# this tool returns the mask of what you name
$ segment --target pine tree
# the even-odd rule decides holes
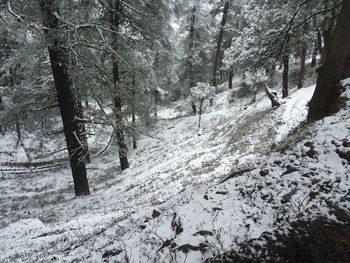
[[[70,74],[69,62],[69,58],[67,53],[63,46],[66,40],[66,37],[59,27],[59,23],[60,15],[58,3],[54,0],[40,0],[40,4],[43,20],[43,25],[45,29],[44,33],[48,43],[48,47],[51,65],[57,94],[57,98],[62,118],[67,147],[69,155],[70,163],[73,176],[75,193],[77,196],[88,195],[90,194],[84,161],[86,152],[84,151],[82,143],[79,139],[78,135],[79,131],[79,125],[77,120],[78,114],[77,104],[75,98],[74,92],[72,88],[72,82]]]

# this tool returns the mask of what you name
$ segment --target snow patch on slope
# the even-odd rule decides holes
[[[176,239],[177,246],[184,245],[187,241],[196,246],[205,241],[205,237],[198,235],[194,238],[193,234],[203,229],[214,233],[209,239],[213,247],[218,250],[229,247],[233,237],[242,240],[247,237],[259,235],[264,229],[269,229],[273,223],[272,212],[273,208],[264,206],[264,201],[250,197],[254,193],[258,194],[257,182],[266,180],[254,175],[236,179],[219,186],[215,185],[233,170],[248,166],[256,166],[264,163],[272,145],[296,127],[307,111],[306,104],[312,93],[314,86],[296,92],[297,100],[293,93],[280,108],[271,111],[269,100],[264,96],[259,96],[256,103],[251,104],[249,99],[239,99],[230,104],[231,91],[225,91],[218,94],[212,107],[205,105],[205,112],[202,117],[202,135],[198,136],[198,116],[189,116],[190,105],[189,101],[176,102],[172,108],[167,107],[158,111],[161,117],[151,135],[140,138],[138,149],[130,153],[131,167],[126,171],[118,172],[117,158],[113,147],[109,154],[96,159],[88,168],[90,185],[92,189],[92,196],[78,199],[72,197],[72,185],[69,167],[34,175],[30,173],[20,176],[6,174],[0,184],[3,190],[0,195],[1,211],[1,234],[2,252],[0,258],[2,262],[24,259],[35,260],[50,260],[54,255],[62,262],[76,259],[91,262],[101,261],[103,251],[114,248],[125,251],[134,262],[146,262],[152,258],[166,263],[175,252],[164,253],[164,249],[157,251],[166,239]],[[171,225],[175,213],[177,214],[185,231],[175,236]],[[22,232],[14,238],[10,230],[25,219],[27,232]],[[197,251],[190,254],[187,262],[198,262],[203,256],[202,252]],[[299,116],[293,120],[283,117],[284,123],[278,125],[281,115],[288,109],[293,116]],[[152,221],[151,215],[154,208],[161,211],[162,216]],[[253,192],[242,195],[241,190],[251,186]],[[122,252],[118,258],[122,261],[126,257]],[[186,255],[182,252],[178,255],[183,259]],[[275,179],[279,178],[281,174],[276,174]],[[11,248],[21,247],[20,251]],[[141,231],[145,223],[146,229]],[[251,227],[246,229],[248,223]]]

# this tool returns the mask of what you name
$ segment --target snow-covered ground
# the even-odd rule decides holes
[[[237,242],[260,236],[265,231],[271,231],[302,215],[314,216],[318,213],[328,215],[330,211],[324,200],[331,201],[349,211],[349,165],[336,153],[336,149],[344,150],[343,141],[349,139],[349,105],[339,113],[305,128],[313,137],[301,138],[299,143],[281,153],[271,151],[288,144],[294,135],[287,136],[307,117],[307,103],[313,94],[314,86],[293,92],[278,109],[271,109],[269,100],[261,93],[255,103],[250,103],[250,99],[237,99],[230,103],[232,91],[225,91],[218,94],[212,107],[206,105],[200,132],[198,128],[198,116],[190,116],[190,101],[183,101],[159,110],[155,128],[140,138],[137,150],[130,152],[131,168],[120,173],[114,147],[105,155],[94,159],[88,170],[92,195],[84,198],[74,198],[71,174],[68,166],[43,172],[20,174],[2,173],[0,183],[0,262],[104,262],[201,262],[206,258],[234,248]],[[250,170],[223,182],[229,175],[242,170]],[[326,187],[328,191],[320,191],[320,187]]]

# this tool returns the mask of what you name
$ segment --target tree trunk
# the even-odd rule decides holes
[[[60,32],[57,14],[59,14],[58,5],[55,0],[39,0],[43,18],[43,26],[46,28],[44,32],[49,45],[48,47],[50,60],[52,69],[59,107],[62,119],[64,131],[74,183],[74,187],[76,196],[88,195],[90,194],[84,160],[84,151],[78,137],[79,127],[76,117],[77,117],[75,97],[72,88],[72,82],[69,73],[69,57],[65,48],[63,48],[63,44],[65,44],[64,35]]]
[[[318,49],[316,44],[315,43],[313,50],[312,56],[311,67],[315,68],[314,67],[316,66],[317,58]]]
[[[198,119],[199,117],[198,125],[199,133],[198,131],[198,136],[202,135],[201,134],[200,132],[201,126],[201,122],[202,118],[203,108],[204,99],[200,99],[199,102],[199,115]]]
[[[1,95],[0,97],[0,111],[4,110],[4,106],[3,101]]]
[[[234,73],[233,75],[233,70],[230,70],[229,73],[229,89],[232,89],[233,87],[233,79]]]
[[[283,98],[284,98],[288,97],[289,93],[288,89],[289,73],[289,55],[284,55],[282,59],[283,61],[283,86],[282,90]]]
[[[17,145],[22,142],[21,130],[20,125],[19,119],[17,119],[15,123],[17,136],[17,143],[16,143]]]
[[[304,42],[302,47],[301,54],[301,61],[299,74],[298,85],[298,89],[302,88],[304,86],[305,72],[306,61],[307,49],[307,44],[308,43]]]
[[[224,7],[220,30],[217,42],[216,52],[215,53],[213,67],[213,73],[212,84],[213,86],[217,86],[217,81],[216,76],[218,68],[218,66],[220,58],[221,47],[223,39],[226,22],[228,13],[229,5],[229,1],[226,1]]]
[[[72,82],[72,90],[75,97],[75,101],[76,103],[75,107],[77,111],[78,122],[78,132],[77,134],[80,141],[82,145],[83,151],[84,161],[87,163],[91,163],[91,161],[88,144],[88,139],[87,132],[85,124],[83,120],[85,119],[84,110],[82,103],[81,89],[73,84]],[[73,71],[77,71],[77,62],[76,58],[71,50],[69,50],[70,69]],[[75,40],[75,32],[71,32],[70,35],[70,41],[74,42]],[[74,6],[70,4],[69,8],[74,8]],[[69,3],[73,4],[75,3],[71,2]]]
[[[338,110],[338,101],[340,94],[340,92],[337,86],[340,80],[350,76],[350,62],[349,64],[350,56],[350,30],[349,32],[350,24],[350,1],[343,1],[341,11],[330,42],[326,55],[324,64],[318,69],[318,78],[316,88],[313,96],[309,104],[308,121],[323,119],[322,118]]]
[[[118,60],[117,55],[113,53],[113,66],[114,100],[114,107],[116,118],[116,133],[119,155],[120,165],[122,170],[129,168],[129,164],[127,154],[128,150],[125,141],[123,128],[122,106],[122,102],[120,86],[120,81]],[[117,32],[120,25],[120,15],[122,12],[122,6],[119,0],[115,0],[117,1],[112,1],[113,3],[111,10],[114,10],[111,12],[110,23],[111,28],[113,41],[112,43],[112,47],[116,53],[118,48],[118,44],[117,39],[118,35]]]
[[[0,95],[0,111],[3,111],[4,109],[3,100],[2,102],[2,98]],[[4,135],[4,131],[0,122],[0,134]]]
[[[329,46],[334,28],[336,16],[335,8],[331,11],[331,15],[329,18],[327,13],[323,23],[322,30],[322,34],[324,46],[323,46],[321,54],[321,63],[322,65],[325,61],[326,54],[328,51]],[[334,1],[324,0],[324,9],[327,9],[335,5]]]
[[[133,149],[136,150],[137,148],[136,130],[136,113],[135,109],[136,99],[136,83],[135,78],[133,75],[132,84],[132,113],[131,111],[132,118],[133,134],[132,138],[133,142]]]
[[[321,64],[323,64],[325,60],[326,53],[328,49],[331,36],[331,32],[330,29],[327,28],[322,31],[323,39],[324,46],[323,46],[321,54]]]

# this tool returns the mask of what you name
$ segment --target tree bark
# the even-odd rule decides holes
[[[342,4],[342,8],[331,39],[326,55],[324,64],[318,69],[318,78],[316,88],[313,96],[309,104],[308,121],[323,119],[322,118],[338,110],[338,101],[340,94],[340,92],[337,86],[340,80],[350,76],[350,31],[349,32],[350,24],[350,1],[344,0]]]
[[[282,59],[283,61],[283,83],[282,92],[283,98],[284,98],[288,97],[289,93],[288,87],[289,75],[289,55],[284,55]]]
[[[17,146],[21,141],[22,143],[22,138],[21,131],[20,122],[18,118],[15,123],[17,136],[17,144],[16,142]]]
[[[77,135],[82,145],[83,151],[84,161],[87,163],[91,163],[90,152],[89,152],[87,131],[85,123],[82,121],[78,121],[78,131]],[[75,106],[77,113],[78,120],[84,120],[85,118],[83,105],[82,103],[81,88],[76,86],[73,81],[72,86],[72,90],[75,97],[76,106],[75,104]],[[77,70],[77,62],[76,58],[73,53],[72,50],[69,50],[69,62],[70,68],[73,72]],[[75,41],[75,32],[71,32],[70,35],[70,41],[73,42]],[[70,2],[69,8],[73,8],[75,7],[71,4],[74,4],[74,2]]]
[[[45,36],[48,42],[48,48],[51,65],[59,107],[63,123],[63,125],[73,178],[75,192],[76,196],[88,195],[90,194],[84,160],[84,150],[78,137],[79,127],[77,120],[77,115],[75,97],[72,88],[72,81],[69,72],[69,58],[66,49],[63,48],[64,40],[64,35],[60,30],[58,17],[59,13],[58,4],[55,0],[39,0],[43,18],[43,25],[46,29],[44,30]]]
[[[1,95],[0,97],[0,111],[4,110],[4,106],[3,101]]]
[[[230,70],[229,73],[229,89],[232,89],[233,87],[233,79],[234,73],[233,75],[233,70]]]
[[[318,48],[316,44],[315,44],[313,49],[312,56],[311,66],[313,69],[316,65],[317,59]]]
[[[317,62],[317,55],[318,53],[322,56],[324,48],[323,47],[322,34],[320,30],[318,28],[317,31],[317,42],[315,43],[315,47],[312,59],[312,63],[313,67],[315,67]]]
[[[116,133],[118,148],[120,164],[122,170],[129,168],[129,164],[127,154],[128,150],[125,143],[123,122],[122,111],[122,102],[120,86],[120,81],[118,60],[117,55],[113,53],[113,69],[114,99],[113,99],[116,118]],[[112,43],[112,47],[116,53],[117,51],[118,47],[117,36],[118,38],[117,32],[119,28],[121,19],[120,15],[122,12],[122,6],[119,0],[113,0],[111,8],[112,11],[110,15],[110,23],[112,35],[113,42]]]
[[[308,43],[304,42],[301,51],[301,61],[299,74],[298,85],[298,89],[302,88],[304,86],[305,74],[306,62],[307,48],[307,44]]]
[[[135,109],[136,99],[136,83],[135,78],[133,75],[132,84],[132,110],[131,114],[132,116],[133,134],[132,138],[133,142],[133,149],[136,150],[137,148],[136,128],[136,113]]]
[[[221,47],[223,39],[226,22],[228,14],[229,5],[229,1],[226,1],[224,6],[222,20],[221,22],[221,26],[217,42],[216,52],[215,53],[213,67],[213,73],[212,84],[213,86],[217,86],[217,81],[216,76],[218,68],[218,66],[220,58]]]
[[[325,63],[326,52],[327,54],[328,50],[335,24],[336,16],[336,12],[334,8],[331,12],[331,16],[329,18],[327,13],[325,16],[324,21],[322,27],[322,31],[323,43],[324,45],[321,51],[321,64]],[[335,5],[335,1],[325,0],[324,1],[324,9],[326,9],[330,7]]]

